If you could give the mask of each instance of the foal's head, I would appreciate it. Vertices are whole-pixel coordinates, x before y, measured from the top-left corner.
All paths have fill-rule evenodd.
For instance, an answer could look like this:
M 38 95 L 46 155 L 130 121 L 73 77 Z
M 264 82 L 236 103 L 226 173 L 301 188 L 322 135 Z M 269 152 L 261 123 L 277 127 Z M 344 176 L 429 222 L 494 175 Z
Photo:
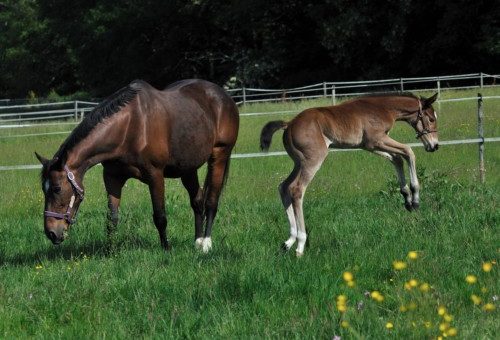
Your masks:
M 437 150 L 439 146 L 437 126 L 437 114 L 433 108 L 432 104 L 434 103 L 437 98 L 437 93 L 432 96 L 433 97 L 427 98 L 421 97 L 419 100 L 419 109 L 417 113 L 416 119 L 410 122 L 413 127 L 417 133 L 417 139 L 420 139 L 424 145 L 426 151 L 433 152 Z
M 60 244 L 64 239 L 70 226 L 75 220 L 78 208 L 83 199 L 83 187 L 77 183 L 72 172 L 65 166 L 63 166 L 62 161 L 56 157 L 50 161 L 35 153 L 37 157 L 43 166 L 41 176 L 42 188 L 45 198 L 44 223 L 44 230 L 47 237 L 51 240 L 53 244 Z

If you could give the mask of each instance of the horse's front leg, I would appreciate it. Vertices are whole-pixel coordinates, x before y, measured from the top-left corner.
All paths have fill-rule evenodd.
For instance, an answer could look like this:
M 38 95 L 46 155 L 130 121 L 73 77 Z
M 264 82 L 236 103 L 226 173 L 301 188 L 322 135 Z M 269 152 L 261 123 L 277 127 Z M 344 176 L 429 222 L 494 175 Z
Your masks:
M 387 152 L 394 155 L 399 155 L 403 157 L 407 162 L 409 167 L 410 183 L 411 197 L 411 209 L 419 209 L 419 193 L 420 187 L 419 182 L 417 176 L 416 167 L 415 156 L 411 148 L 404 144 L 398 142 L 394 140 L 387 136 L 385 136 L 377 145 L 378 150 Z M 407 205 L 407 210 L 409 207 Z
M 112 243 L 112 237 L 118 223 L 119 215 L 119 205 L 120 205 L 122 189 L 126 181 L 126 178 L 118 176 L 112 175 L 107 168 L 104 168 L 103 175 L 104 182 L 108 197 L 108 207 L 109 209 L 107 217 L 107 222 L 106 226 L 107 228 L 108 242 Z
M 169 250 L 170 246 L 168 242 L 166 229 L 167 227 L 167 219 L 165 209 L 165 200 L 164 193 L 165 195 L 164 182 L 163 171 L 156 169 L 149 174 L 149 182 L 148 182 L 150 194 L 151 195 L 153 210 L 153 218 L 154 222 L 159 234 L 161 245 L 165 250 Z
M 412 200 L 412 196 L 409 188 L 406 182 L 403 166 L 404 161 L 401 155 L 395 154 L 391 154 L 387 152 L 379 151 L 375 150 L 374 153 L 383 157 L 389 160 L 394 165 L 398 179 L 400 187 L 400 192 L 404 199 L 405 203 L 405 208 L 409 211 L 413 211 Z

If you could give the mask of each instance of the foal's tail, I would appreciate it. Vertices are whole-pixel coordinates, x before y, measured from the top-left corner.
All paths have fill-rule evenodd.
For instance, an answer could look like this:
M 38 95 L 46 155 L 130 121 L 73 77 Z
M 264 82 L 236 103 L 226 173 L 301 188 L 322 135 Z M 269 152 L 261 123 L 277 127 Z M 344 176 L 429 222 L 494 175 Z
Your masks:
M 261 132 L 260 139 L 260 147 L 262 151 L 268 151 L 269 148 L 271 143 L 272 137 L 275 132 L 280 129 L 286 129 L 288 124 L 287 122 L 283 121 L 271 121 L 266 124 L 263 128 Z

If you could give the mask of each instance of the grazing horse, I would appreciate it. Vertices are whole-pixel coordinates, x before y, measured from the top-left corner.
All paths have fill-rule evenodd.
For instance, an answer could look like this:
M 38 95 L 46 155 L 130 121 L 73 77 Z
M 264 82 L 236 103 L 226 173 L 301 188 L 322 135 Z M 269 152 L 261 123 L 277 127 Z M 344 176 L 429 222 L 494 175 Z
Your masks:
M 103 178 L 108 197 L 108 234 L 115 228 L 118 222 L 118 212 L 123 185 L 130 178 L 136 178 L 148 185 L 153 207 L 153 221 L 159 233 L 162 248 L 169 250 L 166 228 L 167 220 L 165 211 L 164 178 L 180 178 L 189 195 L 195 219 L 195 245 L 207 253 L 212 247 L 211 235 L 212 225 L 217 212 L 219 197 L 229 171 L 230 155 L 237 138 L 239 123 L 239 113 L 234 101 L 217 85 L 201 80 L 184 80 L 173 84 L 161 92 L 143 81 L 134 81 L 104 100 L 76 127 L 50 161 L 36 154 L 43 166 L 41 176 L 45 199 L 44 228 L 46 236 L 55 244 L 61 243 L 70 226 L 75 220 L 78 208 L 84 197 L 83 179 L 87 170 L 98 163 L 103 164 Z M 203 189 L 199 185 L 197 171 L 206 162 L 208 170 Z M 204 220 L 207 224 L 203 232 Z
M 437 116 L 432 106 L 437 97 L 437 93 L 430 98 L 419 98 L 411 94 L 385 94 L 381 95 L 370 95 L 347 101 L 337 106 L 305 109 L 289 122 L 273 121 L 266 124 L 261 131 L 260 144 L 262 150 L 267 151 L 271 143 L 272 136 L 278 129 L 284 129 L 283 142 L 285 149 L 294 162 L 294 170 L 278 187 L 290 226 L 290 237 L 283 245 L 287 251 L 298 240 L 297 252 L 298 257 L 303 254 L 307 237 L 302 208 L 305 190 L 326 157 L 329 147 L 342 148 L 361 148 L 387 158 L 395 166 L 406 208 L 410 211 L 419 208 L 419 184 L 416 172 L 414 154 L 410 147 L 392 139 L 387 135 L 396 121 L 405 121 L 415 129 L 417 136 L 424 144 L 426 151 L 432 152 L 438 149 Z M 409 164 L 410 188 L 407 186 L 403 168 L 403 158 Z

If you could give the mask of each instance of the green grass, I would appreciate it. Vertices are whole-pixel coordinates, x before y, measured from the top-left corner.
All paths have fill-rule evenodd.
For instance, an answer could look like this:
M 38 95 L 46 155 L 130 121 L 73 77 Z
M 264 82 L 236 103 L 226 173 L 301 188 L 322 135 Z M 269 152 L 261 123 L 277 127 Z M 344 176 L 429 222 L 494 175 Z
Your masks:
M 486 184 L 479 184 L 477 170 L 477 145 L 444 146 L 436 153 L 425 153 L 422 148 L 415 148 L 422 189 L 420 212 L 407 214 L 399 194 L 392 164 L 367 152 L 335 152 L 330 154 L 306 192 L 304 211 L 310 236 L 304 257 L 297 259 L 294 252 L 282 253 L 279 246 L 288 236 L 287 221 L 277 193 L 277 186 L 290 172 L 292 164 L 288 157 L 232 160 L 230 178 L 222 199 L 213 234 L 214 250 L 206 256 L 195 250 L 193 244 L 193 219 L 187 195 L 178 180 L 169 180 L 166 184 L 170 239 L 174 249 L 167 255 L 160 248 L 146 185 L 130 180 L 125 187 L 115 251 L 108 254 L 105 230 L 106 200 L 100 167 L 92 168 L 85 177 L 86 199 L 81 208 L 78 223 L 72 228 L 69 239 L 58 247 L 53 247 L 43 234 L 43 199 L 37 171 L 4 171 L 0 176 L 0 337 L 5 338 L 105 338 L 332 338 L 335 334 L 347 338 L 434 338 L 439 335 L 437 307 L 444 304 L 453 317 L 452 326 L 457 328 L 459 338 L 493 339 L 499 337 L 498 310 L 488 313 L 473 304 L 469 296 L 474 293 L 489 301 L 499 293 L 498 264 L 488 274 L 481 271 L 483 261 L 500 261 L 500 216 L 498 202 L 500 187 L 500 143 L 487 143 L 486 148 Z M 0 139 L 0 165 L 34 164 L 33 149 L 49 155 L 56 151 L 65 136 Z M 442 104 L 439 118 L 441 140 L 476 136 L 475 102 Z M 267 121 L 292 115 L 241 118 L 241 131 L 236 152 L 257 152 L 260 128 Z M 485 101 L 488 137 L 500 136 L 500 100 Z M 242 111 L 250 112 L 288 109 L 293 104 L 298 109 L 320 103 L 303 103 L 245 107 Z M 419 250 L 420 257 L 400 273 L 391 267 L 395 259 L 405 260 L 409 250 Z M 411 278 L 431 284 L 431 292 L 406 291 L 402 285 Z M 391 135 L 402 141 L 414 142 L 414 133 L 402 123 Z M 347 295 L 348 310 L 343 316 L 336 308 L 336 296 Z M 353 271 L 357 286 L 349 289 L 341 278 L 344 271 Z M 379 290 L 386 299 L 378 303 L 364 296 L 365 291 Z M 479 280 L 476 285 L 468 285 L 464 279 L 467 274 L 475 274 Z M 413 301 L 418 307 L 402 314 L 398 308 Z M 282 150 L 279 135 L 274 137 L 273 150 Z M 384 327 L 389 320 L 395 326 L 390 332 Z M 349 321 L 349 328 L 341 328 L 340 320 Z M 364 302 L 361 311 L 355 307 L 360 302 Z M 39 128 L 30 131 L 50 131 Z M 468 96 L 469 92 L 454 94 Z

